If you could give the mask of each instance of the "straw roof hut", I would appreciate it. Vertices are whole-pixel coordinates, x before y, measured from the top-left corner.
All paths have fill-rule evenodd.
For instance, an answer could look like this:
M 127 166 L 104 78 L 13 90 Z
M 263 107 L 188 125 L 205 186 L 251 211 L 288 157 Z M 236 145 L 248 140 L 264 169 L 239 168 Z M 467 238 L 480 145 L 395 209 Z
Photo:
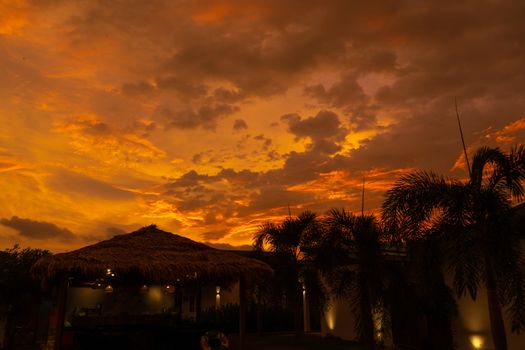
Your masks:
M 43 282 L 48 281 L 59 275 L 72 274 L 87 277 L 95 277 L 105 273 L 108 269 L 120 276 L 133 275 L 150 282 L 168 282 L 177 280 L 190 279 L 212 281 L 235 281 L 242 277 L 253 279 L 264 278 L 272 273 L 272 269 L 264 262 L 213 248 L 181 236 L 160 230 L 154 224 L 127 234 L 118 235 L 110 239 L 69 252 L 57 254 L 39 260 L 33 268 L 34 274 L 40 276 Z
M 39 260 L 33 267 L 33 274 L 40 277 L 43 283 L 51 281 L 58 282 L 58 294 L 56 300 L 56 305 L 58 318 L 55 330 L 55 349 L 61 349 L 61 336 L 64 323 L 64 313 L 67 295 L 67 276 L 76 276 L 86 278 L 95 278 L 109 271 L 124 279 L 139 279 L 143 282 L 173 282 L 177 281 L 212 282 L 232 282 L 239 281 L 240 327 L 240 348 L 243 349 L 246 330 L 246 286 L 250 281 L 254 282 L 272 274 L 273 270 L 266 263 L 229 252 L 218 250 L 184 237 L 160 230 L 154 224 L 130 233 L 116 236 L 110 239 L 66 253 L 56 254 Z

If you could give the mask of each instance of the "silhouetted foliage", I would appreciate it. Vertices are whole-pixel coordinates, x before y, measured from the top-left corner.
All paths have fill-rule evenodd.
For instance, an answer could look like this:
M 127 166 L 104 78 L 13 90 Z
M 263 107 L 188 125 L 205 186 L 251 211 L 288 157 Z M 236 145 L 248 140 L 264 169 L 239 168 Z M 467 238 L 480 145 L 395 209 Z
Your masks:
M 50 254 L 45 250 L 27 248 L 23 249 L 16 245 L 14 247 L 0 252 L 0 302 L 10 304 L 15 303 L 20 296 L 27 293 L 36 294 L 40 291 L 39 281 L 32 276 L 30 270 L 33 264 L 40 258 Z
M 202 312 L 200 316 L 199 327 L 206 329 L 217 329 L 227 334 L 238 333 L 239 325 L 239 304 L 227 304 L 222 305 L 218 308 L 210 308 Z M 262 320 L 265 330 L 273 332 L 278 331 L 290 331 L 294 329 L 294 317 L 293 313 L 290 309 L 277 307 L 265 306 L 262 314 L 263 318 Z M 248 332 L 255 332 L 257 329 L 257 305 L 254 301 L 248 305 L 247 312 L 247 328 Z
M 501 311 L 501 305 L 506 307 L 512 323 L 512 331 L 519 334 L 525 327 L 525 272 L 519 242 L 519 236 L 512 226 L 511 200 L 524 200 L 525 162 L 525 146 L 514 147 L 508 154 L 497 148 L 480 147 L 474 154 L 470 176 L 466 181 L 448 179 L 431 172 L 420 171 L 404 176 L 388 191 L 383 207 L 383 220 L 388 226 L 394 240 L 403 241 L 432 237 L 439 246 L 447 267 L 453 272 L 454 286 L 457 295 L 462 296 L 468 294 L 475 299 L 480 286 L 484 285 L 487 290 L 489 312 L 493 339 L 497 350 L 507 350 L 506 338 Z
M 254 246 L 257 251 L 272 251 L 274 263 L 270 263 L 275 270 L 275 280 L 277 284 L 266 289 L 266 294 L 273 292 L 273 304 L 279 303 L 279 297 L 282 303 L 293 306 L 295 317 L 295 328 L 297 337 L 302 337 L 303 329 L 303 309 L 302 298 L 303 284 L 305 285 L 311 297 L 316 299 L 318 305 L 324 305 L 325 293 L 316 273 L 310 269 L 305 256 L 304 248 L 312 236 L 317 236 L 320 227 L 315 213 L 306 211 L 295 217 L 289 217 L 280 223 L 268 222 L 260 227 L 258 234 L 254 238 Z
M 380 239 L 383 231 L 373 215 L 355 215 L 344 210 L 332 209 L 323 222 L 323 229 L 319 236 L 309 242 L 308 254 L 322 272 L 335 295 L 348 300 L 356 318 L 355 326 L 361 342 L 366 349 L 374 349 L 376 342 L 375 336 L 376 332 L 374 319 L 381 318 L 383 326 L 388 324 L 387 308 L 385 306 L 386 273 L 382 256 Z
M 6 322 L 6 348 L 10 348 L 14 347 L 14 341 L 28 341 L 26 333 L 34 322 L 35 315 L 39 313 L 33 308 L 37 308 L 41 293 L 39 281 L 31 276 L 31 268 L 38 259 L 49 254 L 49 252 L 45 250 L 27 248 L 23 249 L 16 245 L 14 247 L 0 252 L 0 312 L 5 312 Z M 15 329 L 18 334 L 15 335 Z

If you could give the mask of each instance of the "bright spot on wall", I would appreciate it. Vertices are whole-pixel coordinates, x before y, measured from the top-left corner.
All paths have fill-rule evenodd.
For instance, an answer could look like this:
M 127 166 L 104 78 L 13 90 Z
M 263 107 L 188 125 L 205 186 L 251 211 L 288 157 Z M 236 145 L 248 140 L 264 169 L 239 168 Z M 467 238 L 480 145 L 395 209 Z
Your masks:
M 150 287 L 149 289 L 149 293 L 147 293 L 147 296 L 150 301 L 155 302 L 160 302 L 162 299 L 163 294 L 161 288 L 157 286 L 153 287 Z
M 374 318 L 374 322 L 375 334 L 378 341 L 382 341 L 382 335 L 383 337 L 382 330 L 383 328 L 381 316 L 379 313 L 375 312 L 374 311 L 373 318 Z
M 471 343 L 475 350 L 476 349 L 482 349 L 482 348 L 484 344 L 484 339 L 482 336 L 476 335 L 474 335 L 469 337 Z
M 333 332 L 335 328 L 336 309 L 335 305 L 332 305 L 327 311 L 325 315 L 325 319 L 329 330 Z

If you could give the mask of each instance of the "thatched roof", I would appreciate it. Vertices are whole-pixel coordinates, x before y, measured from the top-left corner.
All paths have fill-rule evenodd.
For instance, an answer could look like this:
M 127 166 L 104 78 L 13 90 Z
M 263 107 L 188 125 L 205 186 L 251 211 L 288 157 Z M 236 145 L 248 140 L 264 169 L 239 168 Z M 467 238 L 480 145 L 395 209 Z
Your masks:
M 237 255 L 233 253 L 219 250 L 178 235 L 163 231 L 152 225 L 131 233 L 119 235 L 107 240 L 69 252 L 53 255 L 39 260 L 33 268 L 33 272 L 44 281 L 64 273 L 90 277 L 101 276 L 109 269 L 119 276 L 134 275 L 150 282 L 173 282 L 179 279 L 195 279 L 215 281 L 227 280 L 232 281 L 242 276 L 253 278 L 262 278 L 272 273 L 272 269 L 268 265 L 261 261 Z

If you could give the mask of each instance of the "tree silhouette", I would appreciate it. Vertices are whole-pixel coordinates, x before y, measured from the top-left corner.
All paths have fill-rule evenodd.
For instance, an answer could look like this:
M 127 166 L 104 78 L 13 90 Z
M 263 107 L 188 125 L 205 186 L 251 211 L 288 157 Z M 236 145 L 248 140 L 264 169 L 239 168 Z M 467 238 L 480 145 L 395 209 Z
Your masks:
M 295 218 L 291 217 L 286 218 L 282 223 L 276 223 L 268 222 L 261 226 L 257 234 L 254 239 L 254 249 L 261 251 L 266 250 L 274 253 L 276 259 L 280 260 L 280 265 L 282 269 L 281 273 L 285 275 L 287 294 L 290 298 L 294 306 L 294 322 L 296 335 L 298 339 L 302 338 L 304 331 L 303 327 L 302 296 L 304 278 L 310 276 L 305 269 L 304 260 L 305 256 L 303 250 L 304 242 L 319 229 L 317 218 L 315 213 L 305 211 Z
M 13 345 L 15 341 L 22 341 L 22 339 L 16 339 L 13 335 L 17 320 L 23 327 L 27 321 L 27 310 L 28 300 L 40 297 L 41 291 L 39 283 L 37 279 L 33 278 L 30 271 L 33 264 L 40 258 L 49 254 L 49 252 L 45 250 L 27 248 L 21 249 L 17 244 L 14 247 L 0 252 L 0 309 L 6 308 L 6 349 Z
M 512 332 L 520 333 L 525 327 L 525 274 L 518 236 L 512 225 L 512 200 L 520 201 L 524 198 L 525 162 L 525 148 L 522 144 L 505 153 L 498 148 L 480 147 L 474 155 L 469 178 L 465 181 L 449 179 L 431 172 L 420 171 L 401 177 L 387 193 L 383 208 L 383 219 L 395 239 L 403 241 L 413 240 L 430 235 L 436 238 L 442 247 L 441 251 L 449 268 L 453 271 L 453 285 L 458 296 L 469 294 L 475 300 L 479 286 L 484 285 L 486 289 L 492 336 L 496 350 L 507 350 L 507 344 L 502 312 L 502 305 L 506 307 L 512 323 Z
M 374 320 L 377 316 L 386 322 L 384 301 L 385 281 L 385 275 L 380 239 L 382 232 L 379 224 L 373 215 L 355 215 L 344 210 L 332 209 L 324 220 L 321 236 L 310 242 L 308 252 L 325 276 L 335 295 L 348 300 L 356 318 L 355 327 L 360 339 L 361 344 L 367 349 L 375 349 L 376 345 L 375 332 L 376 328 Z

